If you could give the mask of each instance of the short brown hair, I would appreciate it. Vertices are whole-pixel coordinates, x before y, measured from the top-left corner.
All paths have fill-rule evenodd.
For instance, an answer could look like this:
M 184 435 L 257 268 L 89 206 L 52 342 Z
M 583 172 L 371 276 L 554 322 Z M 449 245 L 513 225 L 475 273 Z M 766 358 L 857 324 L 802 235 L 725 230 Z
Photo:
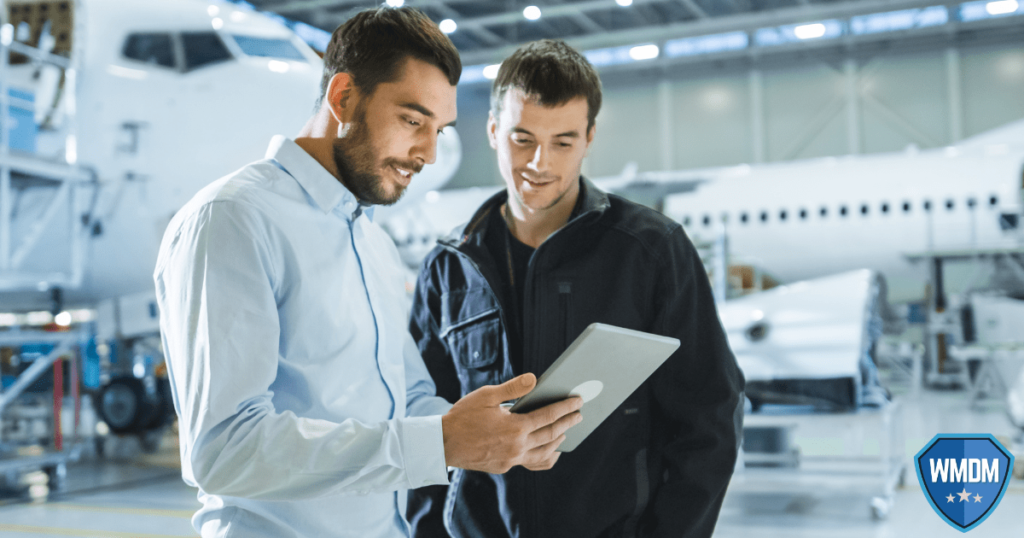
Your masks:
M 435 65 L 444 73 L 453 87 L 461 77 L 462 65 L 458 52 L 451 40 L 422 12 L 411 7 L 393 8 L 383 6 L 360 12 L 337 28 L 333 33 L 324 56 L 324 69 L 321 85 L 320 104 L 324 97 L 331 79 L 338 73 L 345 72 L 352 76 L 354 85 L 367 95 L 372 94 L 379 84 L 394 81 L 399 75 L 398 70 L 405 58 L 410 57 Z
M 602 103 L 602 94 L 600 78 L 590 62 L 580 53 L 561 40 L 544 39 L 525 44 L 502 62 L 492 88 L 490 100 L 491 112 L 495 119 L 499 117 L 504 96 L 512 88 L 519 89 L 529 96 L 535 97 L 542 106 L 558 106 L 578 97 L 585 97 L 588 105 L 588 132 L 593 125 Z

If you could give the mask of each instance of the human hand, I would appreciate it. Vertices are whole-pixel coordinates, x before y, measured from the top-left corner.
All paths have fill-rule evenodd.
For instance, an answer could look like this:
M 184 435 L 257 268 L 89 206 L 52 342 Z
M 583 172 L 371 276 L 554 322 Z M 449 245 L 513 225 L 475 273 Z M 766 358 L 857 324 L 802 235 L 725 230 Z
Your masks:
M 529 393 L 537 383 L 534 374 L 524 374 L 500 385 L 482 387 L 460 399 L 442 419 L 445 455 L 447 466 L 498 474 L 503 474 L 517 464 L 532 470 L 549 470 L 558 459 L 557 447 L 565 440 L 564 431 L 583 420 L 578 411 L 584 402 L 578 397 L 568 398 L 524 414 L 512 413 L 500 404 L 505 401 L 522 397 Z

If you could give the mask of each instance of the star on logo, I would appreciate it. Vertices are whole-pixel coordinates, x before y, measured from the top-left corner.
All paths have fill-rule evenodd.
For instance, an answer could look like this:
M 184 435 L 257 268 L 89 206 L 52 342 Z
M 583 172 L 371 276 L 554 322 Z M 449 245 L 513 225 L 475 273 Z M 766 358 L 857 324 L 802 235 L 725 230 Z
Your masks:
M 954 496 L 955 495 L 951 494 L 947 497 L 947 502 L 953 502 L 954 500 Z
M 962 492 L 955 494 L 960 496 L 960 502 L 965 502 L 965 501 L 969 502 L 970 494 L 971 493 L 967 492 L 965 487 Z
M 974 498 L 976 503 L 981 502 L 982 497 L 979 495 L 975 495 Z

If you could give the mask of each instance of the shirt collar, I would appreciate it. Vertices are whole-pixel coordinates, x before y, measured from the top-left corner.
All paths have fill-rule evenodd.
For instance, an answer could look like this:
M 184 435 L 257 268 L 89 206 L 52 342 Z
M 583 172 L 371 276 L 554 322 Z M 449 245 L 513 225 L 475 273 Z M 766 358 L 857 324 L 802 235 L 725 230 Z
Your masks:
M 337 210 L 353 220 L 363 213 L 372 221 L 374 206 L 361 201 L 335 177 L 293 140 L 278 134 L 272 138 L 266 153 L 266 158 L 276 160 L 279 165 L 300 184 L 318 207 L 325 213 Z

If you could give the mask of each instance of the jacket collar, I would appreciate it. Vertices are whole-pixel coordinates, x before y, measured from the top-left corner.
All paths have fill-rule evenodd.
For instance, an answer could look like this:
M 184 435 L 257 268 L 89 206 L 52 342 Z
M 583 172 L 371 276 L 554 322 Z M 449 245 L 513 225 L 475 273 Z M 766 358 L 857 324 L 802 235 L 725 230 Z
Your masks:
M 508 195 L 507 189 L 503 189 L 484 202 L 465 226 L 456 229 L 447 237 L 440 242 L 455 247 L 474 246 L 483 248 L 483 244 L 492 211 L 496 211 L 507 201 Z M 580 175 L 580 193 L 573 211 L 568 221 L 564 227 L 573 222 L 582 219 L 597 218 L 606 211 L 610 204 L 607 194 L 598 188 L 586 177 Z

